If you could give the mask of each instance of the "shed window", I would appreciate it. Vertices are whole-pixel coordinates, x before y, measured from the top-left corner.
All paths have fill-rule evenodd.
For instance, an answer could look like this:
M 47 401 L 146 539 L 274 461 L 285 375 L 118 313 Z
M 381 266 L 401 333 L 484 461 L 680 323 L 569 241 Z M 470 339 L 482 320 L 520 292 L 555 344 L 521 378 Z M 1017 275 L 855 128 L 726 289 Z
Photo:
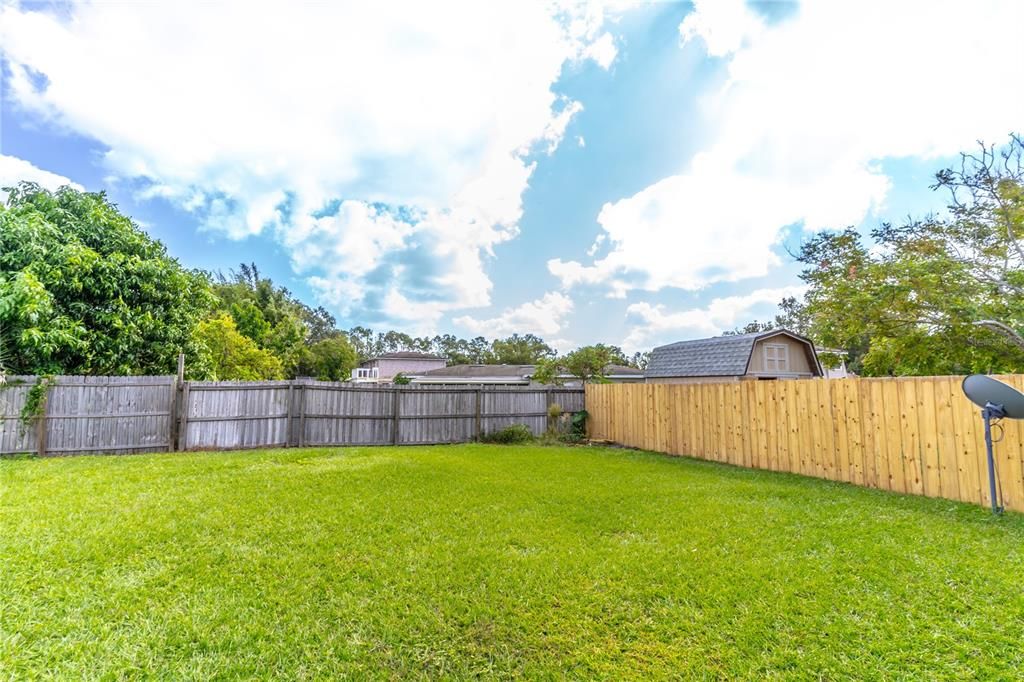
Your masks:
M 765 368 L 767 371 L 784 372 L 789 371 L 788 354 L 789 347 L 785 344 L 764 344 L 764 352 Z

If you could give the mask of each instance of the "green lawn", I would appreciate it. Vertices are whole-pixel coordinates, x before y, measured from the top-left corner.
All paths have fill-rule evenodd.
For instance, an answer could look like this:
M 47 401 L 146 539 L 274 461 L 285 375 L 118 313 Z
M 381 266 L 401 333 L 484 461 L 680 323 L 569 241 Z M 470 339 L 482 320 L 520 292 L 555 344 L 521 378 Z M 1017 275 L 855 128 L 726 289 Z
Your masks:
M 616 449 L 466 445 L 447 447 L 319 449 L 0 461 L 0 678 L 282 678 L 490 676 L 560 677 L 839 678 L 1021 678 L 1024 666 L 1024 516 L 995 519 L 984 509 L 949 502 L 906 497 L 839 484 Z

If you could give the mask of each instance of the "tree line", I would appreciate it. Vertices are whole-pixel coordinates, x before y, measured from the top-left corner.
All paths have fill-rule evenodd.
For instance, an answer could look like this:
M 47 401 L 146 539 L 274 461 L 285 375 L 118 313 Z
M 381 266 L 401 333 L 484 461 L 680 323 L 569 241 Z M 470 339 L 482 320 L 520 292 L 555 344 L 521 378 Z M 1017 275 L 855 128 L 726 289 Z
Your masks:
M 863 376 L 952 375 L 975 373 L 1020 373 L 1024 369 L 1024 139 L 1012 134 L 1007 144 L 999 146 L 980 143 L 976 151 L 963 153 L 955 166 L 939 170 L 930 189 L 944 193 L 949 203 L 945 214 L 909 218 L 900 224 L 883 223 L 865 235 L 852 227 L 815 234 L 791 255 L 804 266 L 801 277 L 808 287 L 803 299 L 785 299 L 774 321 L 754 321 L 735 332 L 740 333 L 785 327 L 810 337 L 819 344 L 846 352 L 850 369 Z
M 437 354 L 451 364 L 535 364 L 557 360 L 556 350 L 535 334 L 515 334 L 502 339 L 462 338 L 450 334 L 416 337 L 397 331 L 380 332 L 363 326 L 340 330 L 333 315 L 322 307 L 309 306 L 284 287 L 263 276 L 255 264 L 244 264 L 228 273 L 210 273 L 183 267 L 158 240 L 153 240 L 101 193 L 83 192 L 67 187 L 52 193 L 30 182 L 7 189 L 9 198 L 0 208 L 0 372 L 15 374 L 145 375 L 174 373 L 179 352 L 185 353 L 187 377 L 195 379 L 244 380 L 279 379 L 309 376 L 325 380 L 345 380 L 361 361 L 390 352 L 415 350 Z M 599 352 L 616 364 L 643 362 L 641 354 L 628 359 L 619 347 L 598 345 Z

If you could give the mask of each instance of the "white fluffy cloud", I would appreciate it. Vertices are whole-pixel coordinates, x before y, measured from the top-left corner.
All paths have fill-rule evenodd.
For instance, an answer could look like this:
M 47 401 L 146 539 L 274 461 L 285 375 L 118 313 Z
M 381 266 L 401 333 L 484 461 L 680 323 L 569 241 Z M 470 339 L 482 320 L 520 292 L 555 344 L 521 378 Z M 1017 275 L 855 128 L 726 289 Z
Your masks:
M 411 302 L 404 313 L 415 319 L 434 319 L 444 311 L 488 303 L 490 287 L 482 259 L 496 243 L 515 237 L 523 193 L 533 169 L 529 154 L 554 150 L 580 106 L 551 91 L 565 64 L 590 58 L 607 67 L 615 57 L 614 40 L 603 31 L 601 10 L 567 3 L 259 3 L 184 3 L 82 3 L 60 12 L 6 6 L 0 10 L 0 45 L 10 70 L 9 95 L 39 119 L 100 141 L 107 149 L 103 162 L 114 176 L 138 181 L 143 196 L 161 196 L 197 214 L 207 228 L 238 238 L 270 230 L 289 249 L 295 264 L 342 311 L 371 304 Z M 408 284 L 432 263 L 445 264 L 428 284 L 443 293 L 424 300 Z M 416 264 L 392 262 L 390 281 L 380 267 L 390 254 L 412 253 Z
M 801 285 L 777 288 L 762 288 L 745 295 L 715 298 L 705 307 L 670 312 L 664 305 L 652 305 L 645 302 L 630 304 L 627 309 L 627 316 L 635 326 L 621 345 L 629 352 L 647 350 L 656 345 L 685 339 L 719 335 L 723 332 L 749 322 L 753 319 L 752 311 L 759 306 L 773 306 L 786 297 L 801 297 L 805 289 Z
M 624 296 L 630 289 L 699 288 L 714 283 L 763 276 L 779 261 L 775 252 L 782 227 L 799 223 L 812 230 L 857 224 L 884 202 L 891 182 L 878 165 L 881 160 L 905 157 L 936 158 L 971 147 L 978 138 L 998 143 L 1024 122 L 1024 89 L 1010 86 L 1018 80 L 1021 62 L 1019 28 L 1024 22 L 1024 2 L 936 2 L 866 3 L 805 2 L 793 16 L 771 26 L 740 0 L 699 2 L 680 28 L 684 45 L 699 40 L 710 55 L 728 59 L 728 82 L 703 100 L 705 114 L 716 130 L 706 147 L 676 174 L 601 209 L 598 220 L 610 246 L 607 255 L 587 263 L 553 259 L 548 268 L 566 286 L 582 283 L 606 285 L 613 296 Z
M 34 182 L 47 189 L 52 191 L 66 185 L 81 190 L 82 187 L 68 178 L 39 168 L 27 161 L 13 156 L 0 154 L 0 187 L 10 187 L 15 185 L 20 181 Z M 6 200 L 6 194 L 0 189 L 0 201 Z
M 462 316 L 455 319 L 455 323 L 464 327 L 473 333 L 493 337 L 505 336 L 515 333 L 534 333 L 542 336 L 556 334 L 562 329 L 565 318 L 573 311 L 573 301 L 561 292 L 548 292 L 539 299 L 506 309 L 499 316 L 489 319 L 478 319 L 468 316 Z M 567 341 L 559 339 L 565 346 Z

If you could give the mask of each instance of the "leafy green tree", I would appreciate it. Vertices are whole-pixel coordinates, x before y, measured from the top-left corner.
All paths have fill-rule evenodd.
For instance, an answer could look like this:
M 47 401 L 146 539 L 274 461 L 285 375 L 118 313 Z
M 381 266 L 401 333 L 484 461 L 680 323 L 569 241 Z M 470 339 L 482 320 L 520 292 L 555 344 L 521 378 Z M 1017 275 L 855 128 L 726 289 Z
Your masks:
M 569 373 L 587 383 L 596 382 L 603 382 L 607 366 L 611 364 L 625 364 L 625 359 L 619 347 L 600 344 L 579 348 L 566 355 L 563 359 L 562 364 Z
M 303 316 L 307 331 L 307 343 L 314 344 L 337 334 L 336 321 L 335 317 L 328 312 L 324 307 L 320 306 L 311 309 Z
M 361 326 L 355 326 L 346 333 L 349 340 L 356 351 L 359 361 L 364 361 L 380 353 L 375 353 L 374 342 L 374 333 L 372 329 Z
M 309 346 L 325 340 L 338 332 L 334 328 L 334 318 L 323 308 L 312 308 L 293 296 L 287 288 L 275 285 L 272 280 L 261 275 L 256 265 L 242 263 L 238 271 L 232 271 L 227 277 L 219 273 L 214 289 L 219 301 L 218 308 L 227 313 L 234 319 L 239 332 L 262 348 L 271 352 L 280 360 L 286 376 L 296 376 L 302 363 L 306 362 Z
M 321 340 L 307 347 L 298 363 L 297 374 L 303 376 L 312 376 L 324 381 L 340 381 L 348 379 L 351 375 L 352 369 L 358 365 L 358 359 L 354 347 L 341 333 Z
M 200 322 L 195 331 L 195 338 L 201 349 L 201 355 L 211 368 L 210 377 L 216 380 L 266 380 L 283 378 L 283 370 L 280 360 L 269 351 L 258 347 L 251 339 L 239 333 L 234 320 L 230 315 L 223 314 Z
M 886 224 L 872 231 L 870 244 L 854 229 L 819 234 L 803 245 L 796 257 L 806 266 L 801 276 L 808 286 L 804 309 L 813 337 L 824 345 L 849 350 L 852 370 L 868 375 L 963 374 L 973 372 L 1015 372 L 1024 370 L 1024 253 L 1020 240 L 1024 233 L 1024 143 L 1015 135 L 1004 150 L 983 146 L 978 154 L 964 154 L 959 168 L 940 170 L 934 188 L 949 191 L 951 198 L 948 216 L 932 217 L 897 226 Z
M 391 330 L 380 336 L 379 343 L 380 353 L 386 353 L 414 350 L 416 345 L 413 337 L 405 333 Z
M 627 365 L 642 370 L 646 370 L 649 363 L 651 353 L 647 350 L 642 352 L 636 352 L 630 359 Z
M 441 357 L 445 358 L 449 365 L 468 364 L 475 364 L 469 350 L 469 346 L 468 341 L 449 334 L 435 336 L 432 340 L 432 351 Z
M 544 358 L 537 362 L 531 378 L 533 382 L 548 385 L 560 385 L 564 383 L 561 377 L 563 370 L 559 358 Z
M 242 300 L 228 305 L 228 311 L 235 322 L 239 332 L 257 344 L 263 346 L 270 338 L 272 326 L 265 318 L 263 313 L 253 300 Z
M 537 383 L 557 385 L 563 383 L 562 375 L 568 374 L 579 379 L 584 383 L 605 383 L 605 374 L 608 366 L 614 364 L 627 364 L 621 350 L 616 346 L 597 344 L 579 348 L 560 358 L 544 358 L 538 364 L 531 378 Z
M 533 364 L 542 359 L 556 356 L 555 351 L 539 337 L 529 333 L 524 335 L 514 334 L 504 339 L 496 340 L 491 344 L 495 363 L 500 364 Z
M 810 321 L 805 304 L 795 297 L 791 296 L 783 299 L 778 305 L 779 309 L 773 320 L 763 322 L 756 320 L 734 330 L 723 332 L 724 336 L 766 332 L 775 329 L 785 329 L 804 336 L 808 336 L 810 332 Z
M 471 364 L 494 364 L 496 361 L 490 343 L 482 335 L 468 340 L 466 344 L 467 353 Z
M 731 336 L 766 332 L 776 328 L 776 325 L 772 322 L 763 322 L 755 320 L 741 327 L 739 327 L 731 331 L 727 331 L 723 332 L 723 336 Z
M 196 353 L 193 331 L 212 303 L 208 281 L 201 273 L 185 269 L 168 255 L 164 246 L 144 233 L 101 194 L 82 192 L 66 187 L 52 193 L 28 182 L 8 189 L 7 205 L 0 207 L 0 325 L 9 348 L 9 371 L 17 373 L 128 374 L 172 374 L 179 351 L 195 357 Z
M 368 327 L 357 326 L 350 329 L 347 333 L 350 341 L 355 348 L 361 361 L 387 353 L 402 351 L 438 352 L 434 345 L 443 337 L 413 337 L 406 333 L 393 330 L 385 332 L 376 332 Z M 456 339 L 450 335 L 444 338 Z
M 3 322 L 0 332 L 0 342 L 3 346 L 2 358 L 5 372 L 28 373 L 59 373 L 63 368 L 54 360 L 69 348 L 84 349 L 87 343 L 85 328 L 66 316 L 56 313 L 52 296 L 32 272 L 21 271 L 10 276 L 0 275 L 0 318 Z
M 811 322 L 805 304 L 794 296 L 790 296 L 783 299 L 779 304 L 779 310 L 774 319 L 774 327 L 785 329 L 807 337 L 811 334 Z

